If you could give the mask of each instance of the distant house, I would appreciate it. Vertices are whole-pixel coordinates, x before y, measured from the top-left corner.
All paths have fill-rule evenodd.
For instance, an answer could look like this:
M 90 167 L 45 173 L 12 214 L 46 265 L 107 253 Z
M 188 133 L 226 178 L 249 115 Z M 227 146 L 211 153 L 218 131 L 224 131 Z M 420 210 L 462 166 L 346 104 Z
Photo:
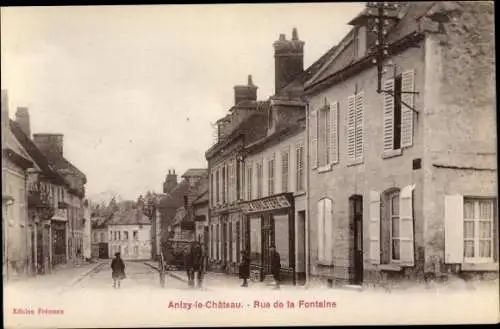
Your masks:
M 107 222 L 111 216 L 93 216 L 96 214 L 92 214 L 91 221 L 91 257 L 104 259 L 109 258 L 108 231 Z
M 113 256 L 116 252 L 120 252 L 123 259 L 128 260 L 142 260 L 151 258 L 151 221 L 146 215 L 140 207 L 128 207 L 121 209 L 114 213 L 110 220 L 107 223 L 109 255 Z

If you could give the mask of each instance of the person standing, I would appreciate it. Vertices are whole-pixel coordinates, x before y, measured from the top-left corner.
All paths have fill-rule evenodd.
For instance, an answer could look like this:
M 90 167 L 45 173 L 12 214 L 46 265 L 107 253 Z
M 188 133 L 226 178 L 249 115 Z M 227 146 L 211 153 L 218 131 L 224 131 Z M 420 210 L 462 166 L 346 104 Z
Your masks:
M 248 281 L 250 274 L 250 260 L 248 256 L 246 251 L 242 250 L 244 251 L 241 251 L 241 262 L 239 266 L 239 277 L 244 280 L 241 286 L 242 287 L 248 287 L 247 279 Z
M 194 285 L 194 273 L 193 264 L 192 249 L 192 245 L 187 247 L 186 246 L 184 253 L 184 264 L 186 272 L 188 279 L 188 287 L 193 287 Z
M 120 252 L 116 252 L 118 253 L 115 253 L 115 257 L 112 261 L 111 265 L 113 282 L 113 288 L 120 288 L 120 281 L 125 278 L 125 265 L 123 261 L 120 256 Z
M 270 250 L 270 255 L 271 271 L 274 279 L 276 283 L 275 289 L 279 289 L 280 287 L 280 272 L 281 266 L 280 259 L 280 255 L 276 249 L 275 245 L 271 245 Z

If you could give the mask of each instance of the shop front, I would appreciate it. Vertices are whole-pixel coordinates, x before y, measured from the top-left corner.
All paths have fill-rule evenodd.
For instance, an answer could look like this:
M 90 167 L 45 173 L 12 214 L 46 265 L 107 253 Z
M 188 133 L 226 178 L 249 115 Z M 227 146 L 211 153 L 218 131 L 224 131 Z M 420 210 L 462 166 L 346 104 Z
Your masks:
M 295 215 L 294 198 L 292 193 L 284 193 L 276 195 L 246 202 L 242 204 L 242 211 L 245 217 L 245 228 L 244 226 L 246 248 L 250 253 L 250 259 L 251 275 L 262 281 L 271 274 L 270 253 L 270 248 L 273 244 L 280 255 L 281 263 L 281 277 L 283 281 L 291 281 L 296 284 L 297 277 L 295 267 Z
M 52 259 L 53 265 L 57 265 L 66 263 L 66 221 L 62 221 L 52 220 L 52 251 L 53 257 Z

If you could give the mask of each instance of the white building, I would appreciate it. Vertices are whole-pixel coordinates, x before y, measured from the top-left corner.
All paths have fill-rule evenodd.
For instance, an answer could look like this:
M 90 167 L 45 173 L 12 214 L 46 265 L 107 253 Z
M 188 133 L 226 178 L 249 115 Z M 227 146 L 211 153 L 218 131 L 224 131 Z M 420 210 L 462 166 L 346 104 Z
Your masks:
M 114 257 L 115 252 L 120 252 L 123 259 L 128 260 L 143 260 L 151 258 L 151 223 L 149 218 L 138 208 L 131 208 L 118 211 L 112 217 L 107 224 L 108 230 L 108 240 L 109 256 Z

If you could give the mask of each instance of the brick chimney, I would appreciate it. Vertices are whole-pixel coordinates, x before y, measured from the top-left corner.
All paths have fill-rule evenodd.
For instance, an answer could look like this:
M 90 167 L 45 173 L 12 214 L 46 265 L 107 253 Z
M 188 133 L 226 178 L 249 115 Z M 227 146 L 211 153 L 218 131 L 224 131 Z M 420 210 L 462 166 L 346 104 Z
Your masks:
M 234 86 L 235 105 L 237 105 L 241 102 L 246 100 L 251 101 L 256 101 L 257 99 L 257 91 L 258 87 L 253 84 L 252 77 L 253 76 L 249 75 L 247 85 L 238 85 Z
M 50 156 L 57 157 L 63 156 L 63 134 L 40 133 L 33 135 L 33 140 L 35 144 L 40 150 L 43 153 Z
M 281 89 L 287 85 L 304 71 L 303 56 L 304 42 L 299 40 L 297 29 L 293 28 L 291 40 L 287 40 L 285 34 L 281 34 L 278 40 L 273 43 L 275 62 L 275 94 L 279 93 Z
M 175 174 L 175 170 L 169 170 L 163 185 L 163 193 L 167 194 L 171 192 L 177 185 L 177 175 Z
M 30 119 L 29 112 L 27 107 L 18 107 L 16 113 L 16 117 L 15 121 L 20 127 L 24 134 L 31 139 Z

